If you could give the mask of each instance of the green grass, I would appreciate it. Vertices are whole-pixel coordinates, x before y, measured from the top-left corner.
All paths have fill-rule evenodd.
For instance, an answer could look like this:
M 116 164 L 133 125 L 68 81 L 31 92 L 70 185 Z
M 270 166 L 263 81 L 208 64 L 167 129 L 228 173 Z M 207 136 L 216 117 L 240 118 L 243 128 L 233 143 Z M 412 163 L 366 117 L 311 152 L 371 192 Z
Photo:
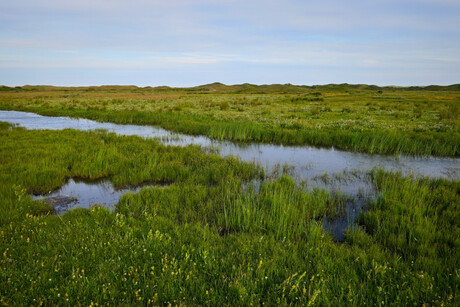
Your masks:
M 280 239 L 291 239 L 296 240 L 308 238 L 312 221 L 318 220 L 326 216 L 333 218 L 345 206 L 340 198 L 332 198 L 329 192 L 322 190 L 315 190 L 309 193 L 305 192 L 305 187 L 297 184 L 291 177 L 284 175 L 275 181 L 261 184 L 257 191 L 252 185 L 242 193 L 238 193 L 238 188 L 233 192 L 224 194 L 223 212 L 218 218 L 218 225 L 222 227 L 225 233 L 230 233 L 242 231 L 271 234 Z
M 440 270 L 445 266 L 458 267 L 460 260 L 458 252 L 460 245 L 460 230 L 458 222 L 460 218 L 460 182 L 456 181 L 417 179 L 396 176 L 379 171 L 374 174 L 374 179 L 378 188 L 382 191 L 382 195 L 371 207 L 370 211 L 361 216 L 361 223 L 365 226 L 367 231 L 371 234 L 383 245 L 390 250 L 400 254 L 405 259 L 412 261 L 417 260 L 421 267 L 433 267 L 438 265 Z M 435 260 L 441 257 L 445 258 L 444 262 L 440 263 Z M 453 248 L 457 249 L 457 253 L 451 254 Z
M 139 137 L 119 137 L 112 133 L 98 132 L 86 133 L 74 130 L 54 131 L 45 133 L 41 131 L 30 131 L 19 128 L 10 129 L 9 125 L 1 124 L 1 136 L 4 141 L 0 146 L 1 154 L 0 160 L 1 164 L 0 181 L 6 185 L 25 188 L 27 193 L 43 193 L 57 188 L 65 183 L 68 178 L 96 179 L 109 177 L 116 187 L 123 187 L 129 185 L 138 185 L 143 183 L 170 184 L 182 182 L 192 182 L 199 185 L 215 185 L 219 182 L 235 176 L 241 180 L 247 180 L 259 175 L 260 171 L 253 164 L 241 163 L 234 158 L 224 159 L 216 155 L 208 155 L 204 153 L 197 147 L 165 147 L 154 141 L 145 141 Z M 15 213 L 15 203 L 11 201 L 0 218 L 0 224 L 5 223 L 9 220 L 9 212 Z M 4 191 L 7 195 L 11 196 L 12 190 Z
M 458 181 L 404 178 L 400 175 L 376 171 L 371 177 L 381 196 L 348 232 L 344 243 L 337 243 L 323 229 L 323 219 L 340 213 L 343 202 L 323 190 L 307 191 L 286 174 L 273 182 L 262 182 L 259 191 L 248 182 L 264 173 L 253 165 L 206 154 L 195 147 L 175 148 L 137 137 L 119 137 L 101 132 L 57 131 L 28 131 L 0 123 L 0 303 L 11 305 L 194 305 L 353 305 L 456 305 L 459 301 L 460 187 Z M 31 200 L 27 193 L 45 191 L 63 184 L 69 177 L 96 178 L 107 177 L 117 186 L 133 185 L 143 182 L 169 183 L 166 187 L 143 188 L 139 193 L 124 195 L 113 213 L 100 207 L 73 210 L 61 216 L 54 216 L 46 205 Z
M 417 88 L 381 88 L 370 86 L 333 85 L 312 87 L 290 86 L 255 86 L 251 85 L 229 86 L 215 84 L 196 88 L 148 88 L 126 87 L 74 88 L 27 87 L 0 91 L 0 109 L 30 111 L 45 115 L 83 117 L 96 120 L 127 124 L 158 125 L 173 131 L 196 135 L 205 135 L 213 138 L 244 142 L 259 142 L 292 145 L 334 146 L 339 149 L 371 153 L 448 156 L 460 156 L 460 122 L 459 114 L 460 92 L 458 86 Z

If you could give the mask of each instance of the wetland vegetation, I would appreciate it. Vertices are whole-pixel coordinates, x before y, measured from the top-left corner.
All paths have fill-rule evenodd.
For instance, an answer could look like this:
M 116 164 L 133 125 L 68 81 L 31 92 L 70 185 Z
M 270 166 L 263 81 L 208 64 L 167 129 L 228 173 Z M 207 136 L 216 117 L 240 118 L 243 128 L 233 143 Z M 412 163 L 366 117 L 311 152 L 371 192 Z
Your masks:
M 157 125 L 173 131 L 197 135 L 205 135 L 212 138 L 246 142 L 260 142 L 291 145 L 333 146 L 339 149 L 371 153 L 449 156 L 460 156 L 459 108 L 460 90 L 458 85 L 402 88 L 359 85 L 298 86 L 290 85 L 275 85 L 259 86 L 248 84 L 231 86 L 216 83 L 192 88 L 148 87 L 144 88 L 111 86 L 79 88 L 64 88 L 29 86 L 15 88 L 1 87 L 0 92 L 0 109 L 28 111 L 46 115 L 56 115 L 78 117 L 120 123 Z
M 255 164 L 202 151 L 198 146 L 177 147 L 165 145 L 156 140 L 97 131 L 57 130 L 28 130 L 5 123 L 0 125 L 0 303 L 11 305 L 304 305 L 455 305 L 459 303 L 460 265 L 460 182 L 456 179 L 451 180 L 409 176 L 377 169 L 368 174 L 369 181 L 379 193 L 377 198 L 368 200 L 367 208 L 348 229 L 343 243 L 324 230 L 325 221 L 342 215 L 347 198 L 323 188 L 305 189 L 309 182 L 300 183 L 290 176 L 288 170 L 267 181 L 264 169 Z M 458 107 L 460 92 L 456 87 L 407 88 L 380 88 L 360 86 L 335 86 L 313 87 L 244 85 L 231 87 L 214 84 L 190 89 L 118 87 L 84 88 L 59 88 L 43 87 L 1 88 L 0 108 L 37 112 L 41 114 L 74 116 L 121 123 L 156 124 L 171 130 L 229 140 L 321 145 L 374 153 L 455 156 L 459 155 Z M 146 184 L 138 193 L 126 193 L 112 211 L 95 204 L 91 209 L 77 209 L 55 216 L 53 207 L 29 196 L 55 190 L 72 178 L 109 180 L 117 188 Z

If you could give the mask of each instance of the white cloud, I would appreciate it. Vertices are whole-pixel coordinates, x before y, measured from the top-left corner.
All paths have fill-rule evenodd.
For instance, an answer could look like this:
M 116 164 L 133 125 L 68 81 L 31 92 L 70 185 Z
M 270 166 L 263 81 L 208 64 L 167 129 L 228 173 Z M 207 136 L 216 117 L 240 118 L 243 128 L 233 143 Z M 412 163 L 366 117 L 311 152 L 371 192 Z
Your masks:
M 264 66 L 276 73 L 276 69 L 301 75 L 304 67 L 321 67 L 329 69 L 355 71 L 391 69 L 398 72 L 403 68 L 417 76 L 422 68 L 445 70 L 447 63 L 458 71 L 456 75 L 460 80 L 460 26 L 460 5 L 457 1 L 411 0 L 378 0 L 372 1 L 358 0 L 350 2 L 336 0 L 312 1 L 296 0 L 282 1 L 276 0 L 232 1 L 190 0 L 151 1 L 93 0 L 71 1 L 43 0 L 21 0 L 0 2 L 0 68 L 17 69 L 77 68 L 94 69 L 171 69 L 203 67 L 215 70 L 215 78 L 235 72 L 237 67 L 259 69 L 263 75 Z M 239 74 L 242 83 L 248 81 L 244 79 L 248 74 Z
M 108 57 L 101 56 L 101 52 L 90 51 L 86 52 L 71 50 L 53 50 L 54 58 L 47 55 L 25 54 L 2 54 L 0 51 L 0 68 L 98 68 L 109 68 L 122 69 L 126 68 L 141 69 L 164 69 L 176 67 L 184 67 L 196 65 L 213 65 L 227 60 L 229 56 L 220 56 L 192 54 L 178 54 L 174 55 L 137 53 L 132 54 L 120 53 L 113 53 Z

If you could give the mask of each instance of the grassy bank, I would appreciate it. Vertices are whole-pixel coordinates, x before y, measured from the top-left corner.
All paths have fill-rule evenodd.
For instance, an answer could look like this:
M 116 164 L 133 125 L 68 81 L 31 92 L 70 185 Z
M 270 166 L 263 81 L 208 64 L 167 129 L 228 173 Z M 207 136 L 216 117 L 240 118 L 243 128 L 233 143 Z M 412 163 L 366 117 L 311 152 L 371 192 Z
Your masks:
M 164 147 L 154 141 L 95 132 L 63 131 L 29 131 L 0 124 L 0 303 L 12 305 L 104 305 L 284 305 L 454 305 L 459 302 L 460 182 L 406 178 L 399 175 L 376 171 L 371 177 L 382 195 L 349 231 L 345 243 L 337 243 L 322 228 L 323 217 L 332 217 L 341 211 L 342 201 L 321 190 L 306 192 L 287 175 L 272 182 L 262 182 L 259 188 L 241 184 L 262 175 L 253 165 L 205 154 L 195 147 L 180 148 Z M 169 183 L 165 188 L 144 188 L 138 194 L 125 194 L 114 212 L 98 207 L 89 210 L 77 209 L 60 216 L 49 215 L 50 208 L 30 199 L 27 193 L 51 190 L 70 177 L 94 178 L 109 177 L 116 186 L 133 185 L 143 182 Z
M 305 87 L 281 86 L 270 88 L 248 86 L 237 89 L 221 85 L 208 87 L 184 89 L 120 87 L 82 88 L 65 88 L 29 87 L 0 91 L 0 108 L 6 110 L 19 110 L 35 112 L 43 115 L 79 117 L 125 124 L 143 124 L 158 125 L 173 131 L 197 135 L 205 135 L 211 138 L 245 142 L 260 142 L 291 145 L 333 146 L 340 149 L 370 153 L 449 156 L 460 156 L 460 126 L 459 115 L 460 91 L 455 87 L 417 89 L 409 88 L 388 88 L 339 86 Z

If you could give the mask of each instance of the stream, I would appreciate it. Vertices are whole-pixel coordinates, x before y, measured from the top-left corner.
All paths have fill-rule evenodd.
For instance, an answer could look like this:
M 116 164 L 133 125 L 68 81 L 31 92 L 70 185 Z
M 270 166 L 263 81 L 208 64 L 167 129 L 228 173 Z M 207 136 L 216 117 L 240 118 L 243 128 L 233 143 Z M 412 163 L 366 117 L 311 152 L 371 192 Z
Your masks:
M 289 174 L 299 181 L 307 181 L 308 189 L 319 188 L 329 189 L 333 193 L 340 193 L 355 197 L 355 201 L 347 207 L 345 217 L 331 221 L 326 220 L 325 227 L 339 240 L 343 239 L 343 233 L 347 226 L 357 218 L 359 212 L 368 200 L 376 197 L 376 191 L 368 175 L 369 171 L 376 168 L 400 172 L 404 175 L 423 176 L 453 180 L 460 180 L 460 159 L 454 158 L 395 156 L 375 155 L 337 150 L 333 148 L 318 148 L 310 146 L 288 146 L 256 143 L 244 144 L 225 141 L 213 140 L 204 136 L 193 136 L 171 132 L 162 128 L 152 126 L 124 125 L 98 122 L 86 119 L 42 116 L 34 113 L 14 111 L 0 111 L 0 121 L 18 125 L 27 129 L 48 129 L 52 130 L 73 129 L 85 131 L 101 129 L 121 135 L 133 135 L 148 138 L 155 138 L 165 145 L 177 146 L 200 145 L 203 149 L 215 151 L 222 156 L 234 156 L 243 161 L 253 162 L 265 168 L 267 176 L 273 178 L 284 172 Z M 117 203 L 122 194 L 129 190 L 115 191 L 109 182 L 105 181 L 96 183 L 77 183 L 69 179 L 69 183 L 52 196 L 65 195 L 76 199 L 71 207 L 80 206 L 87 207 L 92 202 L 101 203 L 109 207 Z M 84 205 L 81 205 L 83 197 L 77 195 L 85 195 L 84 185 L 87 185 L 86 189 L 97 192 L 87 193 L 92 195 L 99 194 L 97 200 L 84 201 Z M 64 207 L 59 209 L 59 213 L 67 211 Z

